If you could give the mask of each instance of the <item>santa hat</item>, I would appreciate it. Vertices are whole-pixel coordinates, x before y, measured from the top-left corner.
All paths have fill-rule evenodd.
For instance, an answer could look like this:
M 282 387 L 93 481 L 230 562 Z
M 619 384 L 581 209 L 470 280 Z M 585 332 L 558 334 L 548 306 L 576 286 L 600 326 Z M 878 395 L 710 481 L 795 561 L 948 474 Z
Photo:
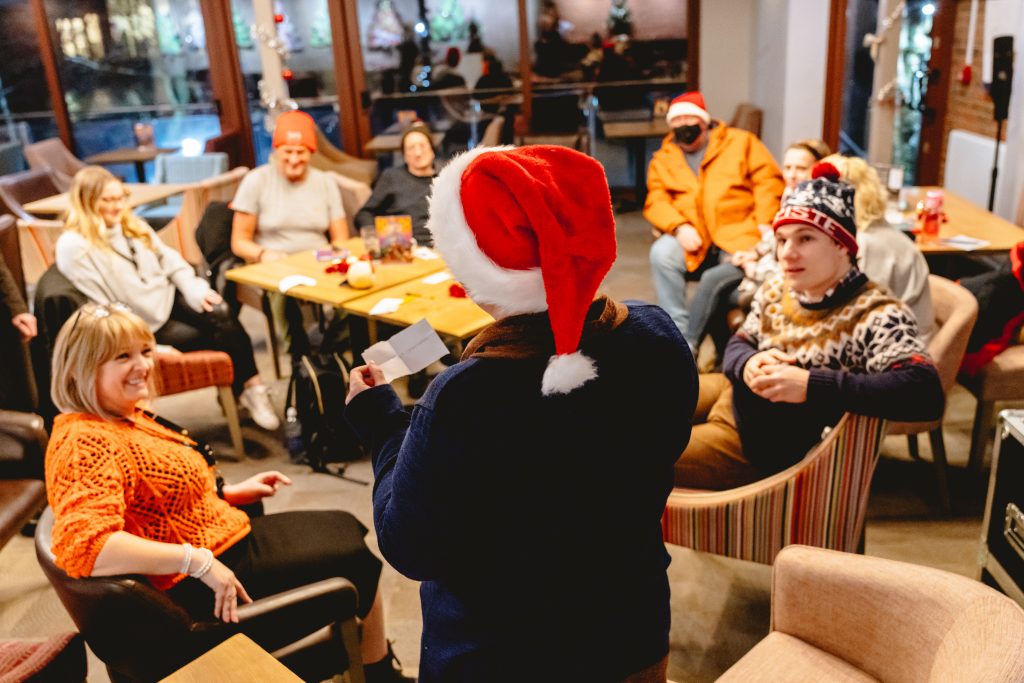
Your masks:
M 561 146 L 528 146 L 519 148 L 507 147 L 480 147 L 454 158 L 437 176 L 429 201 L 430 215 L 427 225 L 438 249 L 453 273 L 477 302 L 497 307 L 499 317 L 547 311 L 557 354 L 551 357 L 540 387 L 544 395 L 569 392 L 597 376 L 594 361 L 578 351 L 585 317 L 600 284 L 616 257 L 615 226 L 608 187 L 602 166 L 591 157 Z
M 812 179 L 802 183 L 787 197 L 773 222 L 773 230 L 777 230 L 780 226 L 794 223 L 805 224 L 820 230 L 833 239 L 852 256 L 856 256 L 857 252 L 854 194 L 856 190 L 850 185 L 841 181 L 838 169 L 830 163 L 821 162 L 812 167 Z
M 308 148 L 311 152 L 316 152 L 317 146 L 315 124 L 311 116 L 304 112 L 296 110 L 292 110 L 283 113 L 276 119 L 272 140 L 272 147 L 276 149 L 283 145 L 302 145 Z
M 682 115 L 688 115 L 695 116 L 703 120 L 706 124 L 710 124 L 710 117 L 707 111 L 703 95 L 697 91 L 692 91 L 678 96 L 672 100 L 666 114 L 666 120 L 670 125 L 673 118 Z

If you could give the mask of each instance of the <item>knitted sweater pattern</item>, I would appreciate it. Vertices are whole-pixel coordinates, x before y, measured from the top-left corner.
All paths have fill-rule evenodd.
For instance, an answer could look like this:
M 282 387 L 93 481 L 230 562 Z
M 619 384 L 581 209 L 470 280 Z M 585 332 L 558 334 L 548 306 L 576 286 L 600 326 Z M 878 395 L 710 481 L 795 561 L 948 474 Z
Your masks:
M 54 512 L 53 547 L 57 565 L 73 577 L 89 576 L 102 547 L 111 534 L 121 530 L 150 540 L 210 548 L 217 556 L 251 531 L 247 515 L 217 496 L 214 471 L 184 436 L 164 427 L 138 411 L 132 421 L 110 421 L 88 414 L 63 414 L 56 417 L 44 464 L 49 502 Z M 182 575 L 148 576 L 154 586 L 164 591 L 186 577 Z
M 797 365 L 805 369 L 824 368 L 859 373 L 878 373 L 900 361 L 925 354 L 924 344 L 917 333 L 916 321 L 908 308 L 883 288 L 869 281 L 853 294 L 847 303 L 838 307 L 815 310 L 802 306 L 785 283 L 785 275 L 779 274 L 766 280 L 752 302 L 751 310 L 740 332 L 754 344 L 758 351 L 777 348 L 795 356 Z

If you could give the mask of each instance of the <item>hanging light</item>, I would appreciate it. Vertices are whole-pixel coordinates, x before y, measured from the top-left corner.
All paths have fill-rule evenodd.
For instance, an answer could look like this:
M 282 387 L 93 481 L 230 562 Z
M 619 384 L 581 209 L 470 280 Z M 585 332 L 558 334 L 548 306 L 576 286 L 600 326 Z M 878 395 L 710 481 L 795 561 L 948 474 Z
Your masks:
M 931 16 L 935 13 L 936 9 L 935 5 L 931 3 L 928 3 L 922 6 L 921 11 L 924 16 Z

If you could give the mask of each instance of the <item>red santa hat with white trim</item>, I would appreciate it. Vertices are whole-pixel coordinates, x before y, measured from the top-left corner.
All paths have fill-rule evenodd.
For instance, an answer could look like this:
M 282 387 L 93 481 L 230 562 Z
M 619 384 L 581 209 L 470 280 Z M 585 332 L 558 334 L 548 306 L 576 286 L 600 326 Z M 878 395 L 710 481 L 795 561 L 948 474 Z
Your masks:
M 710 124 L 710 116 L 707 110 L 703 96 L 699 91 L 692 91 L 678 96 L 672 100 L 666 114 L 666 120 L 670 125 L 673 118 L 682 115 L 688 115 L 695 116 L 703 120 L 705 124 Z
M 568 393 L 597 376 L 595 362 L 578 350 L 586 314 L 616 255 L 615 226 L 604 168 L 593 158 L 565 147 L 540 145 L 521 147 L 481 147 L 454 158 L 442 170 L 433 183 L 428 224 L 437 248 L 453 273 L 476 301 L 497 308 L 499 317 L 547 311 L 556 348 L 543 375 L 542 394 Z

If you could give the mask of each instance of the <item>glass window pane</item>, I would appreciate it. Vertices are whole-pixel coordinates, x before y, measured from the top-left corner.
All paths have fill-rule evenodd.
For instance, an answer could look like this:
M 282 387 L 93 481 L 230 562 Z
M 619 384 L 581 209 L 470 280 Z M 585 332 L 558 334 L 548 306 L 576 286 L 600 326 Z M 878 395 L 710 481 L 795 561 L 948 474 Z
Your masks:
M 13 172 L 25 168 L 19 145 L 55 136 L 57 132 L 42 64 L 39 55 L 36 27 L 28 0 L 15 0 L 0 4 L 0 24 L 3 28 L 3 39 L 0 43 L 0 142 L 5 150 L 0 155 L 0 173 Z
M 213 104 L 204 24 L 198 0 L 92 0 L 86 1 L 46 0 L 46 8 L 58 55 L 65 98 L 72 121 L 79 156 L 136 145 L 134 124 L 145 123 L 153 125 L 154 143 L 157 147 L 178 148 L 189 138 L 195 141 L 185 144 L 198 146 L 221 131 Z M 111 166 L 111 170 L 130 179 L 136 176 L 133 165 Z

